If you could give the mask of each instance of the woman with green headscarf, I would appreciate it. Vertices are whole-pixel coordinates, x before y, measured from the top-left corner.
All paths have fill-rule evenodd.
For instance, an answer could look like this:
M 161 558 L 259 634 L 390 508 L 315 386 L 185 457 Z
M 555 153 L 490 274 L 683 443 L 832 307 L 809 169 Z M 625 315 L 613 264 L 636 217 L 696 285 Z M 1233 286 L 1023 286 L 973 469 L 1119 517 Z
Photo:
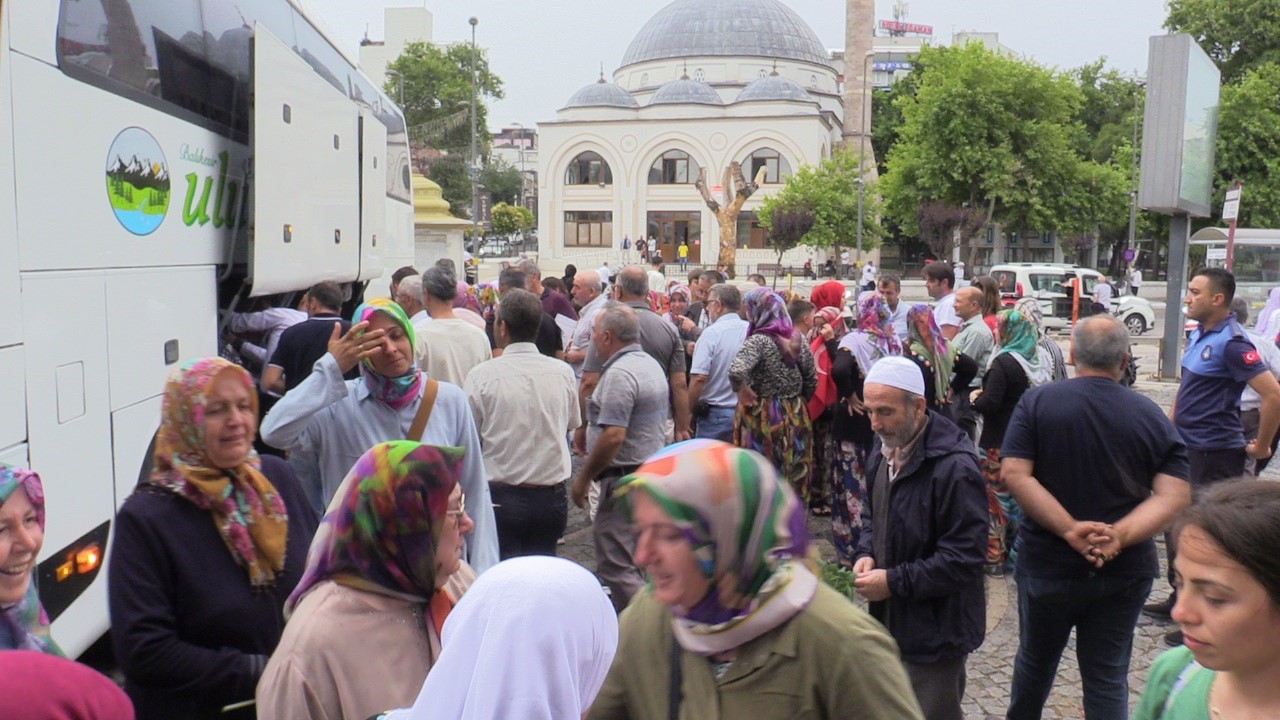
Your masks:
M 617 492 L 630 515 L 636 539 L 635 560 L 649 573 L 649 586 L 636 596 L 621 619 L 619 651 L 588 717 L 642 720 L 741 718 L 772 720 L 800 717 L 900 719 L 922 717 L 894 644 L 883 627 L 849 601 L 819 581 L 811 569 L 805 507 L 769 461 L 759 453 L 713 440 L 697 439 L 669 446 L 622 480 Z
M 998 314 L 997 348 L 980 390 L 975 390 L 972 396 L 974 410 L 982 415 L 984 420 L 979 442 L 982 469 L 987 482 L 990 522 L 988 540 L 987 572 L 995 576 L 1003 576 L 1005 569 L 1013 560 L 1012 547 L 1021 515 L 1020 508 L 1000 480 L 1000 449 L 1007 427 L 1019 400 L 1028 389 L 1050 382 L 1052 374 L 1049 357 L 1039 349 L 1039 332 L 1034 324 L 1019 310 L 1005 310 Z
M 398 304 L 379 297 L 357 307 L 350 330 L 343 334 L 336 326 L 327 353 L 318 360 L 310 376 L 278 401 L 262 422 L 262 438 L 268 445 L 290 451 L 290 460 L 304 483 L 311 482 L 320 500 L 320 512 L 337 493 L 346 473 L 369 448 L 381 442 L 407 439 L 437 446 L 460 447 L 465 451 L 459 477 L 475 527 L 467 542 L 466 559 L 479 572 L 498 562 L 497 532 L 479 438 L 467 396 L 457 385 L 433 381 L 417 366 L 413 349 L 416 335 L 408 317 Z M 429 418 L 420 437 L 406 437 L 424 404 L 429 404 Z M 362 377 L 344 381 L 343 372 L 358 366 Z
M 951 401 L 953 394 L 967 388 L 979 370 L 976 361 L 955 349 L 943 336 L 935 320 L 933 309 L 927 305 L 920 304 L 912 307 L 907 313 L 908 339 L 903 355 L 920 368 L 925 380 L 925 398 L 930 409 L 952 420 Z

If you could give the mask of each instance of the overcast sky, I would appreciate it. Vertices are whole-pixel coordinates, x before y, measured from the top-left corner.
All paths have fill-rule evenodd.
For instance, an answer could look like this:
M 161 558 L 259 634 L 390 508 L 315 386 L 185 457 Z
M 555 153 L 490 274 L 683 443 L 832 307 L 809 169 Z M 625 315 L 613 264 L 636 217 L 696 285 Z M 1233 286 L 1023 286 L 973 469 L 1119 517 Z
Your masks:
M 493 69 L 505 83 L 506 98 L 495 103 L 489 117 L 492 129 L 518 122 L 528 126 L 551 119 L 576 90 L 598 78 L 602 61 L 609 79 L 636 32 L 670 0 L 629 0 L 621 3 L 592 0 L 429 0 L 424 4 L 433 13 L 435 42 L 470 41 L 469 16 L 478 16 L 477 44 L 488 49 Z M 1109 65 L 1125 72 L 1145 73 L 1148 36 L 1164 33 L 1165 1 L 1157 0 L 911 0 L 907 21 L 933 26 L 935 43 L 947 44 L 953 31 L 999 32 L 1001 43 L 1045 65 L 1071 69 L 1106 55 Z M 366 29 L 373 40 L 383 39 L 383 8 L 415 5 L 414 0 L 300 0 L 353 58 Z M 783 0 L 815 30 L 827 48 L 843 48 L 844 3 L 837 0 Z M 877 0 L 877 19 L 892 19 L 893 0 Z

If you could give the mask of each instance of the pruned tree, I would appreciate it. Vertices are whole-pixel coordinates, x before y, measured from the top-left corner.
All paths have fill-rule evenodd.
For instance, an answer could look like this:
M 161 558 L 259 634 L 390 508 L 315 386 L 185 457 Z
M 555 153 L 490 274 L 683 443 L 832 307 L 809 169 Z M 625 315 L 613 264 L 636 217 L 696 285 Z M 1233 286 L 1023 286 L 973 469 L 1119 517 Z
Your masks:
M 767 224 L 768 232 L 767 239 L 770 246 L 778 255 L 778 263 L 781 267 L 783 255 L 788 251 L 800 245 L 813 228 L 817 217 L 812 207 L 802 204 L 774 207 L 769 215 Z M 775 289 L 777 279 L 775 274 Z
M 731 269 L 736 263 L 736 250 L 737 218 L 745 201 L 756 191 L 766 176 L 767 170 L 763 165 L 749 184 L 743 175 L 740 163 L 735 161 L 730 164 L 727 175 L 733 182 L 732 187 L 726 182 L 723 194 L 723 204 L 714 198 L 706 181 L 706 169 L 701 167 L 695 184 L 708 208 L 716 215 L 720 230 L 718 258 L 716 263 L 728 265 Z
M 954 207 L 939 201 L 931 201 L 920 206 L 917 211 L 916 220 L 921 240 L 927 243 L 930 248 L 938 258 L 949 260 L 955 248 L 964 246 L 986 224 L 987 216 L 984 211 L 963 207 Z

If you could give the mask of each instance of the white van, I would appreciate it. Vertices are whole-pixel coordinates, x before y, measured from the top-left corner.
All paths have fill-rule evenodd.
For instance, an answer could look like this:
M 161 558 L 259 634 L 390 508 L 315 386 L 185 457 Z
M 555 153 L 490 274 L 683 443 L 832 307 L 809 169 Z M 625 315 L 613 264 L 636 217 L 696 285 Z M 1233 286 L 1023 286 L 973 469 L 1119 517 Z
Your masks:
M 1071 306 L 1066 284 L 1074 277 L 1078 278 L 1082 291 L 1082 304 L 1090 303 L 1096 286 L 1103 276 L 1098 271 L 1069 264 L 1053 263 L 1007 263 L 994 266 L 989 273 L 999 284 L 1002 297 L 1007 305 L 1024 296 L 1035 297 L 1040 304 L 1046 327 L 1059 330 L 1065 329 L 1070 324 Z M 1112 296 L 1110 311 L 1125 324 L 1130 334 L 1134 336 L 1141 335 L 1155 325 L 1155 314 L 1150 302 L 1143 298 L 1132 295 L 1121 295 L 1117 286 L 1113 284 L 1116 289 Z M 1086 305 L 1081 314 L 1088 314 Z

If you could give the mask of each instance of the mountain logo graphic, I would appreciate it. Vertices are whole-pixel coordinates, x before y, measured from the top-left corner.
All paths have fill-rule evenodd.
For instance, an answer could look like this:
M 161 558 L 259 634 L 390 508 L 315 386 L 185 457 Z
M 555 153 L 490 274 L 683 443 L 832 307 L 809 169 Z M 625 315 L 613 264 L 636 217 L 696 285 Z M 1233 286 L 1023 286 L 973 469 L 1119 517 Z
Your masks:
M 167 213 L 170 199 L 170 178 L 166 159 L 159 144 L 149 132 L 139 127 L 129 127 L 120 132 L 111 145 L 106 162 L 106 183 L 109 202 L 116 217 L 123 227 L 131 233 L 141 236 L 154 232 L 162 223 Z

